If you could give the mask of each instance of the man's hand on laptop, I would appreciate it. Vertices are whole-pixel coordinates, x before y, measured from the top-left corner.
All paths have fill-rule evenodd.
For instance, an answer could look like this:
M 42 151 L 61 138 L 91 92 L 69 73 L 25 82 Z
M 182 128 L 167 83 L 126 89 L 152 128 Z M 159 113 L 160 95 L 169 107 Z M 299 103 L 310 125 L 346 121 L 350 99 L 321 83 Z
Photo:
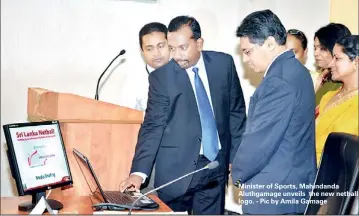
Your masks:
M 140 187 L 142 183 L 143 179 L 143 178 L 135 174 L 131 174 L 127 179 L 122 182 L 121 181 L 120 187 L 120 191 L 123 192 L 127 189 L 129 191 L 133 191 L 140 192 Z

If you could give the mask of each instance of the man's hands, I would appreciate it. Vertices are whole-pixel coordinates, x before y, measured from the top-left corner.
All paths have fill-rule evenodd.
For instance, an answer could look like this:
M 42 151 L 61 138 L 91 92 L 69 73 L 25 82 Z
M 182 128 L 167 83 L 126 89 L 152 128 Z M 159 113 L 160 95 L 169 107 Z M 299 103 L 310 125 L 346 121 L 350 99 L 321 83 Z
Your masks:
M 143 180 L 142 177 L 138 176 L 139 175 L 131 174 L 127 179 L 120 183 L 120 191 L 123 192 L 127 189 L 127 190 L 132 191 L 140 192 L 140 187 L 142 183 Z
M 126 190 L 139 192 L 140 191 L 140 187 L 142 183 L 143 179 L 143 178 L 135 174 L 131 174 L 127 179 L 120 183 L 120 191 L 123 192 Z M 232 164 L 229 164 L 229 177 L 230 179 L 231 175 Z

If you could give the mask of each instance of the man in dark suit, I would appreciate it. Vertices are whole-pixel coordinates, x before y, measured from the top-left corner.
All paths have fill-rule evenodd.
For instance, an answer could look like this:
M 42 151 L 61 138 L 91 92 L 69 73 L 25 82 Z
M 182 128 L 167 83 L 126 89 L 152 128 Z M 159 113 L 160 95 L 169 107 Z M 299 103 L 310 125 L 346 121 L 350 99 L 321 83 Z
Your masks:
M 232 57 L 227 54 L 216 52 L 202 51 L 203 43 L 200 26 L 194 18 L 185 16 L 180 16 L 173 19 L 168 26 L 168 42 L 173 60 L 153 72 L 149 76 L 150 85 L 148 103 L 144 121 L 140 130 L 130 177 L 121 184 L 121 190 L 133 187 L 137 190 L 143 181 L 150 173 L 153 163 L 156 162 L 155 185 L 157 187 L 179 177 L 205 166 L 212 161 L 216 160 L 220 163 L 217 168 L 204 170 L 161 189 L 158 193 L 160 198 L 175 211 L 187 211 L 194 214 L 224 214 L 225 183 L 228 178 L 229 166 L 238 148 L 245 125 L 245 104 L 239 80 Z
M 293 51 L 285 49 L 286 37 L 286 30 L 277 16 L 269 10 L 253 12 L 245 18 L 237 30 L 237 35 L 240 39 L 240 47 L 243 52 L 243 61 L 249 65 L 255 72 L 264 72 L 264 78 L 251 98 L 249 108 L 246 128 L 232 166 L 232 180 L 239 186 L 244 189 L 242 193 L 244 201 L 242 207 L 244 213 L 253 214 L 292 214 L 303 213 L 306 207 L 305 202 L 308 197 L 310 189 L 302 186 L 313 184 L 316 172 L 315 155 L 315 123 L 314 119 L 315 107 L 315 99 L 312 80 L 308 71 L 295 57 Z

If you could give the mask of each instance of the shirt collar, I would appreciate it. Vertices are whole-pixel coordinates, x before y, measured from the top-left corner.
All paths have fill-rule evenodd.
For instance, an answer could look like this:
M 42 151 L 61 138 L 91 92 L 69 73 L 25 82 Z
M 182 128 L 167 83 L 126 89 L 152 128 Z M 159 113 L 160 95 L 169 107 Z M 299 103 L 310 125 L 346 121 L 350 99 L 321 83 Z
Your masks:
M 152 73 L 155 69 L 153 68 L 147 64 L 146 65 L 146 69 L 148 73 Z
M 203 59 L 202 53 L 201 51 L 200 57 L 197 63 L 195 63 L 197 64 L 191 67 L 186 70 L 188 72 L 192 72 L 193 67 L 197 67 L 199 70 L 203 69 L 201 70 L 205 69 Z
M 268 66 L 263 76 L 264 77 L 267 75 L 268 71 L 270 68 L 272 64 L 279 56 L 288 51 L 290 50 L 287 49 L 285 50 L 275 57 L 274 57 Z

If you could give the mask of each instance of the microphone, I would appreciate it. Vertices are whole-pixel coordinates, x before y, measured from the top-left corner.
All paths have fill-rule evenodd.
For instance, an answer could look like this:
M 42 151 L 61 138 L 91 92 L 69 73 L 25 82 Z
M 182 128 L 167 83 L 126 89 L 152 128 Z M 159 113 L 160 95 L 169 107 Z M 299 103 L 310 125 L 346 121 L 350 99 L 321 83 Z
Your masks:
M 186 177 L 201 171 L 207 169 L 214 169 L 218 167 L 219 166 L 219 162 L 217 161 L 212 161 L 204 167 L 200 169 L 198 169 L 194 171 L 184 175 L 165 184 L 147 192 L 148 193 L 143 194 L 136 199 L 131 205 L 128 215 L 131 215 L 132 210 L 135 204 L 143 197 L 149 194 L 165 187 Z
M 101 79 L 107 70 L 114 61 L 116 59 L 120 56 L 124 54 L 125 54 L 126 51 L 124 49 L 122 50 L 121 50 L 119 54 L 113 59 L 102 73 L 97 82 L 96 92 L 95 96 L 95 100 L 99 100 L 99 84 Z

